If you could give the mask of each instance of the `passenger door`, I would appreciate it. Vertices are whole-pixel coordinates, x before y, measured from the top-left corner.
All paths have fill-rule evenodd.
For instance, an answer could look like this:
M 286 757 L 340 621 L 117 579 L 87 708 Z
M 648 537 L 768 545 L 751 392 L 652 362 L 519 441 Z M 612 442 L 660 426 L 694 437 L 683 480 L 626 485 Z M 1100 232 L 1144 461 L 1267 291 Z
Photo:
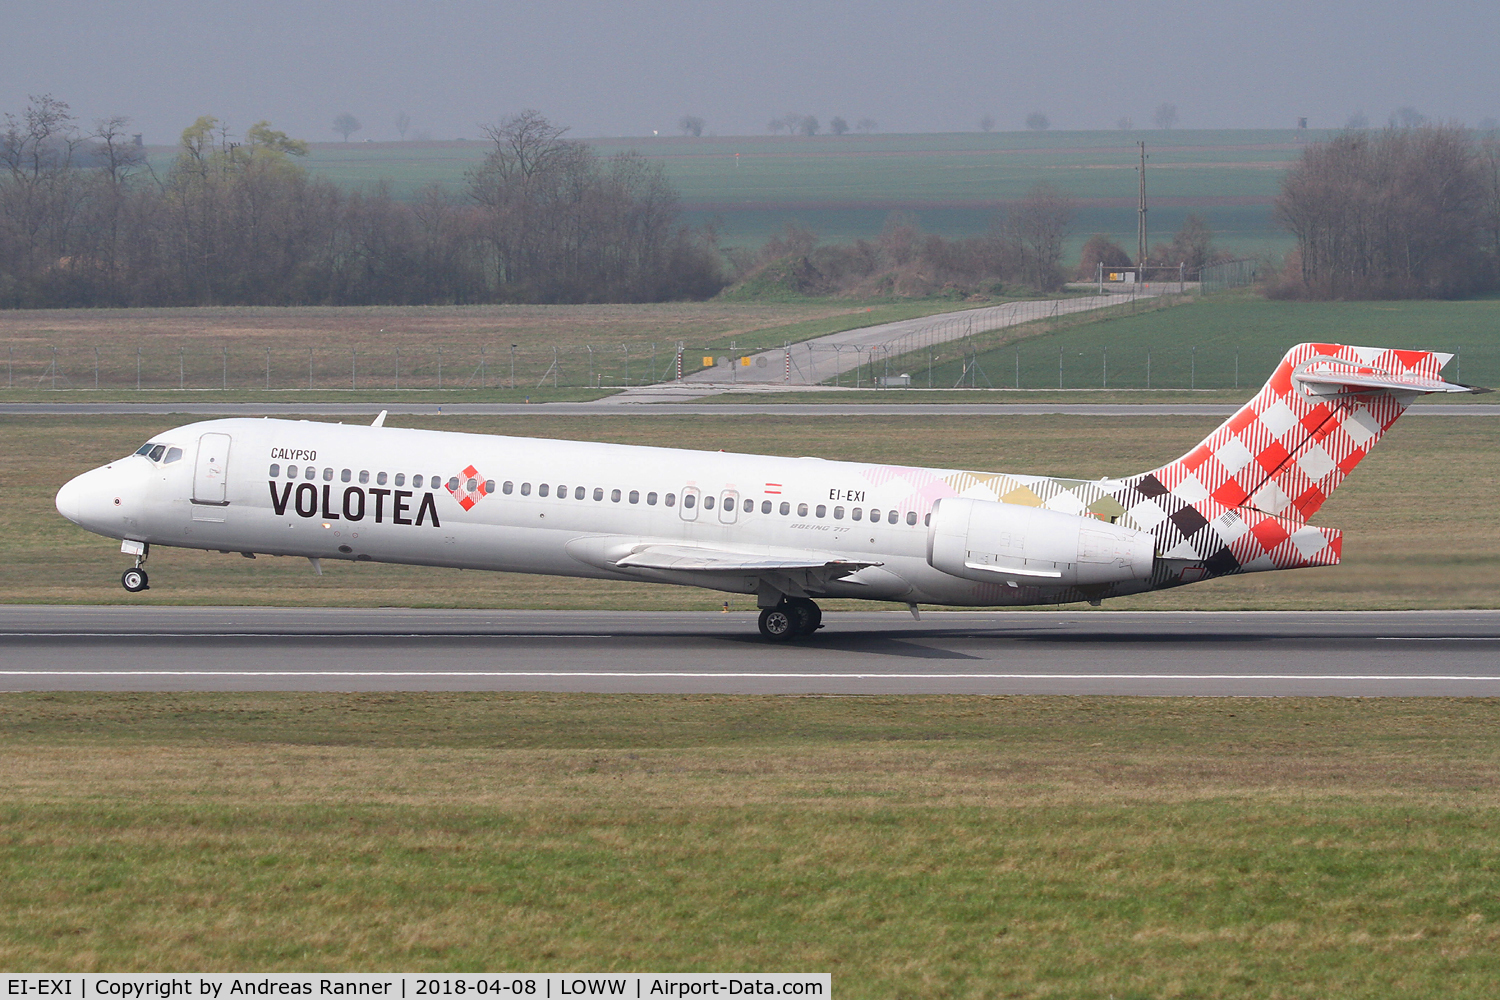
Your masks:
M 200 436 L 194 473 L 192 501 L 193 505 L 227 506 L 227 475 L 230 453 L 231 437 L 222 433 L 206 433 Z

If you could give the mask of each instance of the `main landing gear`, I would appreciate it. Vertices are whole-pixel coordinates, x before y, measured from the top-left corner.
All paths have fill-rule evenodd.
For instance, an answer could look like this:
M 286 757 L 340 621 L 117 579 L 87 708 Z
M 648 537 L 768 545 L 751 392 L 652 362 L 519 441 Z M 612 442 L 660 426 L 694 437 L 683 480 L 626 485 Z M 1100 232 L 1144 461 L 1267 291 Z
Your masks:
M 149 582 L 147 574 L 143 567 L 149 552 L 149 546 L 140 542 L 139 549 L 135 554 L 135 565 L 122 574 L 121 581 L 123 588 L 129 593 L 138 593 L 149 589 Z
M 789 641 L 794 638 L 810 636 L 822 627 L 822 611 L 810 598 L 783 598 L 778 606 L 761 610 L 759 621 L 759 629 L 762 635 L 769 640 L 777 642 Z

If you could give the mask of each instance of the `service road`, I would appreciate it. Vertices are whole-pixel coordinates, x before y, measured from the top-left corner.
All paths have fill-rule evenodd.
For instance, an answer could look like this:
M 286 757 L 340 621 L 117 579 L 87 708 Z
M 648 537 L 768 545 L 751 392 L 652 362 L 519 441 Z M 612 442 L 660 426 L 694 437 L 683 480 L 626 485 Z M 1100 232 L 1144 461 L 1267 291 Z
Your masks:
M 355 609 L 13 606 L 0 608 L 0 690 L 242 691 L 247 690 L 386 691 L 550 691 L 787 694 L 934 694 L 1470 696 L 1500 697 L 1500 611 L 1414 612 L 924 612 L 920 622 L 901 612 L 827 614 L 827 627 L 806 643 L 770 646 L 757 635 L 754 612 L 698 613 Z

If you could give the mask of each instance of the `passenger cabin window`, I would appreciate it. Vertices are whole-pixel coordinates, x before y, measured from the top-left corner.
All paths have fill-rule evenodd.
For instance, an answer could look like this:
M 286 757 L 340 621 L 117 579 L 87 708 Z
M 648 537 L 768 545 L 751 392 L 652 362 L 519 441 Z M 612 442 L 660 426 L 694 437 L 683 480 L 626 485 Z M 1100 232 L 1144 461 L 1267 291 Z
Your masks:
M 543 483 L 538 486 L 538 497 L 547 497 L 549 494 L 549 484 Z
M 870 523 L 879 523 L 881 520 L 881 514 L 880 510 L 872 508 L 869 513 Z
M 604 496 L 603 488 L 595 487 L 593 491 L 593 499 L 597 502 L 603 500 Z
M 403 473 L 397 473 L 394 477 L 394 485 L 398 487 L 406 485 L 406 475 Z
M 454 476 L 448 480 L 447 486 L 450 491 L 457 492 L 459 485 L 458 477 Z
M 808 510 L 808 505 L 804 503 L 797 504 L 797 516 L 802 517 L 807 516 Z
M 893 524 L 899 523 L 899 512 L 895 510 L 890 510 L 887 516 L 888 523 Z
M 915 511 L 908 511 L 905 518 L 907 525 L 915 525 L 917 521 L 917 515 Z
M 815 510 L 815 516 L 820 519 L 826 517 L 826 505 L 819 504 Z
M 484 492 L 488 495 L 496 492 L 496 483 L 492 480 L 486 480 L 484 486 Z M 416 485 L 420 486 L 420 478 L 419 476 Z
M 754 501 L 750 499 L 744 499 L 742 510 L 747 513 L 753 512 L 754 508 Z
M 376 481 L 377 485 L 386 485 L 387 481 L 387 473 L 382 471 L 376 474 Z
M 575 500 L 581 500 L 585 499 L 586 493 L 586 487 L 579 486 L 575 487 L 574 496 Z
M 631 490 L 628 495 L 628 502 L 631 504 L 638 504 L 640 500 L 640 493 L 636 490 Z
M 790 514 L 791 506 L 788 502 L 781 502 L 779 506 L 779 513 L 784 516 L 789 515 Z
M 851 509 L 851 519 L 854 521 L 860 521 L 862 518 L 862 509 L 857 507 Z
M 316 479 L 316 468 L 312 466 L 307 466 L 304 471 L 304 479 L 310 481 Z
M 672 493 L 666 493 L 664 499 L 664 506 L 669 507 L 674 507 L 676 500 L 676 496 Z
M 348 483 L 352 481 L 352 470 L 348 469 L 343 469 L 340 474 L 341 482 Z
M 708 495 L 703 498 L 703 505 L 704 509 L 713 509 L 715 505 L 715 497 L 712 495 Z M 687 506 L 691 506 L 691 504 L 687 504 Z
M 646 501 L 647 505 L 656 505 L 657 501 L 657 495 L 654 491 L 647 494 Z
M 531 492 L 531 483 L 522 483 L 520 490 L 521 496 L 528 496 Z
M 621 501 L 622 495 L 621 491 L 618 488 L 611 491 L 611 502 L 617 503 Z
M 360 470 L 358 478 L 358 482 L 363 485 L 369 483 L 370 479 L 370 473 L 366 470 Z
M 478 488 L 478 482 L 476 478 L 468 478 L 466 485 L 466 492 L 476 492 Z
M 691 494 L 686 494 L 683 499 L 683 505 L 687 508 L 693 508 L 697 499 Z M 669 499 L 668 506 L 671 506 L 670 499 L 672 495 L 668 494 Z
M 293 465 L 288 465 L 286 469 L 286 474 L 288 479 L 296 479 L 298 474 L 297 466 Z
M 845 510 L 842 506 L 835 506 L 833 509 L 833 518 L 837 520 L 841 520 L 844 518 Z
M 762 501 L 761 510 L 763 514 L 770 514 L 772 511 L 772 502 L 768 500 Z
M 510 495 L 513 491 L 513 481 L 505 481 L 502 486 L 502 490 L 505 495 Z
M 412 484 L 414 488 L 421 488 L 425 478 L 419 474 L 412 477 Z
M 334 470 L 331 468 L 324 468 L 322 477 L 324 481 L 330 482 L 333 481 L 334 475 Z
M 272 478 L 279 478 L 281 469 L 279 464 L 272 464 L 269 469 L 269 476 Z
M 924 526 L 930 527 L 931 512 L 930 512 L 924 516 Z

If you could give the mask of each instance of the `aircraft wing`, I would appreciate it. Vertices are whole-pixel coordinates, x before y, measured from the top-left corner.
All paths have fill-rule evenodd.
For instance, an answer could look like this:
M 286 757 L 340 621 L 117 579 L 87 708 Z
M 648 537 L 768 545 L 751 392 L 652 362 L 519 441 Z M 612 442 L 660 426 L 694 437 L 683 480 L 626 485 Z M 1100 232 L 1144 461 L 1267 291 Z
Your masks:
M 854 573 L 862 569 L 882 565 L 877 561 L 860 561 L 813 551 L 785 555 L 745 552 L 713 547 L 658 544 L 639 546 L 635 551 L 614 561 L 617 567 L 695 572 L 783 572 L 803 570 L 824 572 L 833 578 Z

